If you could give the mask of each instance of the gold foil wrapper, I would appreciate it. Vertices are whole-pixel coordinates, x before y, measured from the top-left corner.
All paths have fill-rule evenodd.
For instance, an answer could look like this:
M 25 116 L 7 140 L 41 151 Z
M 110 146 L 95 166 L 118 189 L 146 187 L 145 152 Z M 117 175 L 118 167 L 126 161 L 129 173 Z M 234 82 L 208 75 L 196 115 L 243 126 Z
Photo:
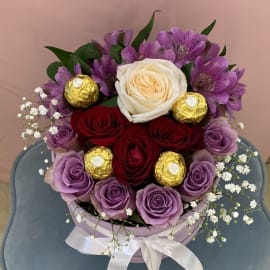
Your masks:
M 100 147 L 95 147 L 91 149 L 85 154 L 84 159 L 85 171 L 91 175 L 95 180 L 100 180 L 104 179 L 108 177 L 112 174 L 113 169 L 112 168 L 112 161 L 113 155 L 110 149 L 102 146 L 98 146 Z
M 182 183 L 186 174 L 186 166 L 185 161 L 182 155 L 171 151 L 162 152 L 158 160 L 155 165 L 155 175 L 156 181 L 162 185 L 167 186 L 172 186 L 170 187 L 176 186 Z
M 203 119 L 206 114 L 208 110 L 207 104 L 205 98 L 201 94 L 192 92 L 187 92 L 184 96 L 178 99 L 173 106 L 172 109 L 173 114 L 174 118 L 180 122 L 187 123 L 198 123 Z
M 65 97 L 69 104 L 76 108 L 87 108 L 98 100 L 99 95 L 99 91 L 98 86 L 94 80 L 90 77 L 86 75 L 82 75 L 80 74 L 68 81 L 65 87 L 64 94 Z

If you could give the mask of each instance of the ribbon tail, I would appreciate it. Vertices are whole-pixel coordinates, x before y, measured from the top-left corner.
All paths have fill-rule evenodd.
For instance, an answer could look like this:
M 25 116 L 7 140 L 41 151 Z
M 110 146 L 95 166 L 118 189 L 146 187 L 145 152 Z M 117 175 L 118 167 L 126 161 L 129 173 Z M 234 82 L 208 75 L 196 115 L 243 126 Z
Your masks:
M 155 249 L 151 248 L 151 243 L 149 246 L 149 241 L 145 239 L 141 248 L 142 255 L 146 265 L 147 265 L 148 270 L 156 270 L 160 268 L 162 257 L 161 253 L 157 252 Z
M 107 250 L 111 243 L 111 238 L 96 238 L 92 239 L 89 235 L 79 227 L 77 225 L 66 239 L 66 243 L 71 247 L 84 254 L 93 255 L 101 255 L 106 250 Z M 108 266 L 107 270 L 127 270 L 129 264 L 131 259 L 136 252 L 136 251 L 140 249 L 141 247 L 142 240 L 137 240 L 133 239 L 135 240 L 130 241 L 128 245 L 122 246 L 120 250 L 112 255 L 110 260 Z
M 131 240 L 128 245 L 122 247 L 120 251 L 121 252 L 116 252 L 111 258 L 109 262 L 107 270 L 127 270 L 130 261 L 134 255 L 141 247 L 141 245 L 142 241 L 140 240 Z
M 68 245 L 72 248 L 84 254 L 99 255 L 101 255 L 107 247 L 108 244 L 110 239 L 106 238 L 99 238 L 93 239 L 77 226 L 75 226 L 75 227 L 65 240 L 66 244 Z
M 152 248 L 161 253 L 166 255 L 166 256 L 170 257 L 186 270 L 203 270 L 203 267 L 200 261 L 192 251 L 182 244 L 172 240 L 170 240 L 159 238 L 155 238 L 157 239 L 152 239 L 149 242 Z

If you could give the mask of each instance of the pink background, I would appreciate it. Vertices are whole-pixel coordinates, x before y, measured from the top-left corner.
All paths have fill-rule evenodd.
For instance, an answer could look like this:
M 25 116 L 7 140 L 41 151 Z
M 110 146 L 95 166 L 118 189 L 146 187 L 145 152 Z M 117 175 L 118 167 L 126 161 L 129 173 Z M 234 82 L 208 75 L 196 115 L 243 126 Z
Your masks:
M 45 69 L 54 59 L 50 52 L 43 48 L 44 44 L 63 48 L 67 50 L 74 50 L 82 44 L 92 39 L 101 41 L 104 33 L 121 28 L 130 28 L 136 31 L 147 22 L 153 10 L 158 9 L 163 10 L 157 17 L 153 37 L 160 29 L 167 29 L 171 26 L 178 26 L 184 29 L 194 29 L 199 31 L 215 18 L 217 19 L 217 26 L 210 36 L 211 40 L 227 45 L 227 56 L 230 62 L 246 68 L 244 81 L 248 86 L 244 101 L 244 110 L 236 116 L 239 121 L 243 121 L 246 127 L 243 134 L 258 147 L 264 159 L 270 155 L 270 122 L 268 117 L 270 113 L 269 69 L 270 63 L 269 53 L 270 43 L 269 29 L 270 25 L 270 5 L 268 0 L 253 1 L 247 0 L 228 0 L 224 1 L 210 0 L 195 1 L 179 0 L 147 0 L 113 0 L 109 1 L 101 0 L 78 0 L 74 1 L 62 0 L 15 0 L 11 1 L 1 1 L 0 32 L 1 39 L 0 46 L 1 51 L 0 58 L 1 103 L 0 114 L 1 127 L 0 132 L 0 180 L 8 181 L 10 168 L 17 153 L 21 151 L 24 143 L 19 137 L 22 130 L 21 122 L 16 118 L 22 96 L 31 97 L 34 88 L 47 80 Z

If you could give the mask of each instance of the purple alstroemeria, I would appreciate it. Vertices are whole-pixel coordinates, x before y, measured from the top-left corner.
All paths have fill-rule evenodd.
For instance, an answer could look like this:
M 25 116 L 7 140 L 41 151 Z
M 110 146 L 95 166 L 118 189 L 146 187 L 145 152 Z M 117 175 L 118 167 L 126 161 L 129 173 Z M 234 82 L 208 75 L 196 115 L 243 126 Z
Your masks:
M 143 42 L 140 46 L 138 52 L 131 46 L 128 46 L 122 50 L 121 54 L 123 62 L 124 63 L 131 63 L 135 61 L 140 60 L 147 58 L 158 59 L 163 59 L 168 60 L 174 62 L 175 60 L 175 54 L 173 50 L 171 49 L 166 49 L 161 46 L 158 42 L 159 41 L 156 41 L 152 42 Z
M 48 117 L 52 117 L 53 113 L 57 112 L 61 113 L 63 117 L 70 115 L 71 112 L 69 110 L 64 103 L 63 96 L 64 89 L 66 84 L 73 76 L 66 68 L 62 66 L 63 67 L 59 67 L 57 72 L 55 76 L 55 81 L 50 80 L 42 86 L 44 92 L 47 96 L 47 97 L 41 100 L 41 103 L 48 108 Z M 81 72 L 81 68 L 79 64 L 75 64 L 74 70 L 75 74 L 80 74 Z M 54 102 L 51 101 L 54 99 Z
M 92 77 L 95 81 L 100 87 L 100 91 L 106 96 L 110 96 L 115 94 L 116 92 L 114 84 L 116 80 L 116 76 L 117 64 L 113 58 L 109 55 L 103 55 L 101 59 L 97 60 L 98 59 L 94 60 L 93 64 L 91 68 Z
M 63 98 L 63 94 L 61 94 L 54 98 L 54 100 L 49 103 L 49 105 L 48 110 L 49 108 L 48 115 L 49 117 L 53 117 L 52 116 L 55 112 L 59 112 L 60 113 L 62 117 L 60 118 L 68 118 L 70 117 L 72 112 L 71 111 L 67 105 Z
M 169 32 L 165 31 L 159 32 L 157 36 L 157 40 L 163 48 L 168 49 L 173 49 L 176 57 L 175 60 L 175 64 L 180 68 L 184 65 L 190 63 L 188 62 L 194 61 L 197 57 L 201 55 L 204 50 L 206 46 L 207 37 L 198 33 L 194 31 L 187 31 L 185 32 L 180 29 L 174 26 Z
M 105 43 L 104 48 L 108 55 L 110 53 L 110 49 L 112 45 L 115 45 L 120 44 L 124 46 L 125 47 L 129 45 L 132 39 L 133 33 L 132 31 L 127 29 L 128 30 L 120 30 L 114 31 L 110 33 L 105 34 L 104 39 Z
M 245 84 L 239 82 L 244 72 L 244 69 L 241 70 L 237 69 L 234 71 L 237 77 L 237 82 L 234 87 L 230 88 L 228 92 L 229 94 L 229 99 L 226 105 L 226 109 L 229 114 L 232 115 L 233 111 L 240 111 L 242 107 L 242 103 L 241 101 L 244 94 L 246 90 L 245 88 Z
M 138 57 L 138 53 L 131 45 L 129 46 L 128 46 L 121 51 L 121 55 L 123 63 L 125 64 L 129 63 L 133 63 L 133 62 L 137 61 Z
M 198 57 L 195 62 L 194 68 L 192 69 L 191 76 L 191 84 L 194 90 L 204 95 L 207 101 L 210 111 L 214 115 L 218 115 L 218 106 L 227 104 L 230 96 L 229 91 L 233 86 L 235 86 L 238 79 L 237 74 L 233 71 L 228 71 L 228 62 L 224 57 L 218 56 L 206 62 L 204 57 Z
M 206 42 L 206 46 L 201 56 L 203 56 L 205 61 L 208 61 L 218 56 L 220 51 L 220 46 L 218 44 L 210 42 Z

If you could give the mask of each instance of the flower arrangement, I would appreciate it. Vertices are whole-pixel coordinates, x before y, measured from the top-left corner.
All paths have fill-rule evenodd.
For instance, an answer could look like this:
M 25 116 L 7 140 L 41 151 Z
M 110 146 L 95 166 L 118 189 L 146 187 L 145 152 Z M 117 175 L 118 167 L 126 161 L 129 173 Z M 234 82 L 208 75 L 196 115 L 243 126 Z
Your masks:
M 67 203 L 77 226 L 67 241 L 72 246 L 82 252 L 90 254 L 107 254 L 112 256 L 108 270 L 121 253 L 128 257 L 127 263 L 139 249 L 149 269 L 158 269 L 162 255 L 152 258 L 156 251 L 171 256 L 167 244 L 173 245 L 173 253 L 179 253 L 173 257 L 176 261 L 182 249 L 192 256 L 193 264 L 201 266 L 195 255 L 183 245 L 190 241 L 200 229 L 207 232 L 207 243 L 227 241 L 218 228 L 219 219 L 228 224 L 239 217 L 239 204 L 232 196 L 255 192 L 256 186 L 240 178 L 249 173 L 248 161 L 258 154 L 250 149 L 242 149 L 241 154 L 236 155 L 239 139 L 236 130 L 231 127 L 228 119 L 234 120 L 234 112 L 241 110 L 241 99 L 245 91 L 245 85 L 239 81 L 244 73 L 226 60 L 226 46 L 221 50 L 218 44 L 212 42 L 207 37 L 215 25 L 215 21 L 200 33 L 193 31 L 184 31 L 176 27 L 158 33 L 154 41 L 147 41 L 154 23 L 155 11 L 149 22 L 134 39 L 131 30 L 119 30 L 105 35 L 103 44 L 93 41 L 82 46 L 72 53 L 53 47 L 46 47 L 60 59 L 48 66 L 47 71 L 50 81 L 35 89 L 38 99 L 37 104 L 24 98 L 19 116 L 25 120 L 27 126 L 22 135 L 23 139 L 43 138 L 52 154 L 52 165 L 47 167 L 45 180 Z M 249 214 L 257 208 L 257 202 L 250 199 L 248 207 L 244 209 L 243 221 L 250 225 L 253 221 Z M 85 241 L 88 236 L 91 240 L 92 250 L 83 250 L 75 239 Z M 223 203 L 218 203 L 223 196 L 230 198 L 232 207 L 225 210 Z M 132 246 L 137 245 L 128 256 L 125 248 Z M 42 127 L 43 119 L 48 119 L 48 126 Z M 185 259 L 181 258 L 181 265 L 185 267 Z M 46 171 L 42 168 L 38 171 L 43 175 Z

